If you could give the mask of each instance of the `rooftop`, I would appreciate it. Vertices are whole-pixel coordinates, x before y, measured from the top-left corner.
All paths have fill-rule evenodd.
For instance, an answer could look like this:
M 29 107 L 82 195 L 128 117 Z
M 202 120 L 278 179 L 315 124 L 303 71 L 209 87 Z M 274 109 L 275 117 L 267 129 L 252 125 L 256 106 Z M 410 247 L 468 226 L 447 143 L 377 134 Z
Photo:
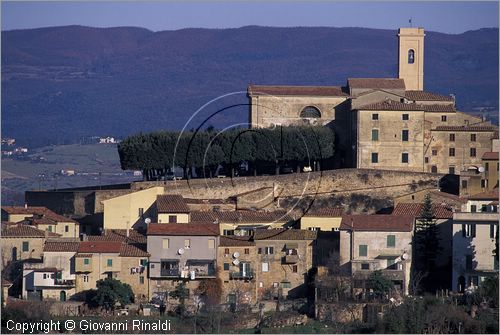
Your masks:
M 249 85 L 247 91 L 249 95 L 259 95 L 282 96 L 292 95 L 305 96 L 338 96 L 345 97 L 349 95 L 344 92 L 341 86 L 278 86 L 272 85 L 268 86 L 264 85 Z
M 45 207 L 21 206 L 1 206 L 2 210 L 9 214 L 15 214 L 36 215 L 48 218 L 57 222 L 76 222 L 75 220 L 65 217 L 56 213 Z
M 183 195 L 158 195 L 156 203 L 157 207 L 158 213 L 189 213 L 190 211 L 189 207 L 182 196 Z
M 482 157 L 483 160 L 499 160 L 499 152 L 485 152 Z
M 43 250 L 45 252 L 76 252 L 78 251 L 80 242 L 74 241 L 62 242 L 64 241 L 46 241 L 44 245 Z
M 317 232 L 315 231 L 304 230 L 294 229 L 256 229 L 253 238 L 255 241 L 260 240 L 313 240 L 317 238 Z
M 29 225 L 18 223 L 17 224 L 13 223 L 8 223 L 2 222 L 2 229 L 1 236 L 5 238 L 6 237 L 23 237 L 27 238 L 30 237 L 35 238 L 56 237 L 60 237 L 61 235 L 54 233 L 38 229 L 35 227 Z
M 341 207 L 337 207 L 333 208 L 327 208 L 315 209 L 311 209 L 302 216 L 304 217 L 341 217 L 344 213 L 344 209 Z
M 487 191 L 473 195 L 466 197 L 470 200 L 498 200 L 499 198 L 498 186 L 492 190 Z
M 398 203 L 392 213 L 392 215 L 403 216 L 411 216 L 416 218 L 420 217 L 423 209 L 424 205 L 423 203 Z M 449 219 L 453 218 L 453 213 L 452 209 L 448 206 L 443 206 L 439 204 L 433 204 L 432 207 L 433 214 L 436 219 Z
M 403 79 L 395 78 L 348 78 L 348 85 L 350 88 L 373 89 L 373 88 L 382 89 L 398 89 L 405 90 L 405 84 Z
M 254 246 L 255 244 L 252 240 L 251 236 L 221 236 L 220 239 L 220 244 L 218 244 L 222 247 L 237 247 L 250 246 Z
M 129 229 L 128 238 L 127 237 L 127 229 L 111 229 L 109 230 L 105 230 L 103 235 L 91 235 L 87 236 L 88 241 L 121 241 L 119 242 L 128 241 L 134 243 L 138 243 L 140 244 L 147 243 L 147 239 L 146 235 L 139 232 L 133 229 Z
M 147 235 L 179 236 L 218 236 L 220 231 L 219 230 L 219 225 L 211 223 L 174 223 L 162 224 L 156 223 L 154 224 L 150 224 L 148 228 Z
M 422 105 L 414 103 L 404 103 L 396 101 L 390 100 L 386 100 L 374 103 L 361 106 L 356 109 L 361 110 L 379 110 L 402 111 L 415 111 L 438 112 L 455 112 L 455 107 L 450 104 L 444 104 Z
M 455 100 L 452 96 L 442 95 L 424 91 L 414 90 L 407 90 L 405 94 L 406 98 L 410 100 L 417 101 L 449 101 L 451 102 Z
M 246 223 L 264 223 L 283 222 L 287 222 L 292 220 L 291 216 L 285 211 L 274 211 L 270 212 L 266 211 L 238 210 L 234 211 L 220 211 L 216 212 L 210 211 L 195 211 L 191 212 L 191 218 L 192 222 L 213 222 L 217 220 L 222 223 L 233 223 L 237 224 Z
M 495 126 L 484 125 L 482 126 L 469 126 L 463 125 L 465 126 L 438 126 L 434 129 L 432 130 L 441 131 L 458 131 L 477 132 L 493 132 L 497 130 Z
M 414 216 L 385 215 L 378 214 L 376 215 L 347 215 L 343 217 L 340 227 L 341 230 L 368 231 L 389 232 L 411 232 L 413 229 Z
M 106 253 L 114 253 L 119 254 L 120 257 L 149 257 L 149 254 L 145 250 L 146 246 L 144 245 L 127 244 L 127 243 L 111 241 L 85 241 L 80 243 L 80 245 L 78 249 L 78 253 L 81 254 Z

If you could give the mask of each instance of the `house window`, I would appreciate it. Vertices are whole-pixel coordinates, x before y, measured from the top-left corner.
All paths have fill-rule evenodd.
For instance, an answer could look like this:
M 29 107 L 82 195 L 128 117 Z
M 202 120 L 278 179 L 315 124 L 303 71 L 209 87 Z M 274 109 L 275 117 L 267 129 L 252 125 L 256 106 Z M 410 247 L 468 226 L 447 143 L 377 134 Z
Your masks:
M 249 248 L 245 248 L 244 250 L 244 254 L 249 254 Z
M 48 231 L 51 232 L 52 232 L 52 226 L 49 225 L 48 227 Z
M 144 212 L 144 208 L 138 208 L 138 216 L 141 217 L 143 216 Z
M 177 223 L 177 215 L 169 215 L 168 218 L 168 222 L 171 223 Z
M 22 251 L 24 252 L 28 252 L 29 250 L 29 243 L 30 242 L 26 241 L 22 243 Z
M 425 157 L 424 159 L 425 163 L 429 163 L 429 157 Z
M 449 141 L 454 142 L 455 140 L 455 134 L 454 133 L 450 133 L 449 136 Z
M 223 235 L 228 236 L 233 236 L 234 234 L 234 230 L 232 230 L 224 229 L 223 231 Z
M 472 270 L 473 268 L 473 256 L 471 255 L 466 255 L 466 270 Z
M 225 248 L 224 250 L 224 254 L 227 255 L 231 252 L 230 251 L 229 248 Z
M 84 265 L 89 265 L 90 263 L 90 259 L 88 258 L 84 258 Z
M 436 149 L 432 149 L 431 153 L 432 151 L 432 156 L 437 156 L 437 150 Z
M 366 245 L 359 245 L 359 256 L 362 257 L 366 257 L 367 255 L 368 246 Z
M 165 238 L 162 241 L 162 248 L 164 249 L 168 249 L 169 247 L 169 239 Z
M 148 260 L 146 259 L 141 259 L 140 261 L 140 265 L 143 266 L 147 266 Z
M 476 157 L 476 148 L 470 148 L 470 157 Z
M 291 284 L 290 282 L 286 282 L 285 281 L 281 282 L 282 289 L 283 288 L 291 288 Z
M 48 274 L 43 273 L 45 274 L 43 274 L 43 279 L 48 279 Z
M 471 140 L 471 142 L 475 142 L 476 140 L 476 134 L 471 134 L 470 138 Z
M 378 141 L 379 137 L 379 130 L 377 129 L 372 129 L 372 141 Z
M 139 276 L 139 284 L 144 284 L 145 283 L 145 279 L 144 276 Z
M 372 113 L 372 120 L 379 120 L 379 114 L 378 113 L 374 113 L 373 115 Z
M 455 167 L 454 166 L 450 166 L 449 169 L 449 174 L 455 174 Z
M 409 114 L 402 114 L 402 120 L 407 121 L 405 120 L 409 120 Z
M 487 205 L 484 205 L 484 203 L 481 207 L 481 212 L 487 212 Z
M 486 186 L 486 180 L 485 179 L 481 179 L 481 188 L 485 188 Z
M 402 141 L 408 141 L 409 139 L 409 130 L 402 130 Z
M 369 270 L 370 268 L 370 264 L 368 263 L 361 263 L 361 270 Z
M 475 205 L 471 205 L 470 207 L 470 211 L 474 213 L 477 212 L 477 206 Z
M 396 245 L 396 236 L 394 235 L 387 235 L 387 247 L 389 247 L 394 248 Z
M 89 281 L 89 276 L 87 275 L 83 275 L 83 282 L 88 283 Z
M 301 111 L 300 116 L 302 118 L 321 118 L 321 114 L 318 108 L 317 108 L 313 106 L 307 106 Z
M 112 267 L 113 265 L 113 260 L 111 259 L 107 259 L 107 267 Z
M 409 161 L 408 153 L 402 153 L 401 160 L 402 163 L 408 163 Z
M 230 264 L 228 263 L 224 263 L 223 266 L 224 271 L 229 271 L 230 267 Z
M 413 64 L 415 60 L 415 51 L 413 49 L 409 49 L 408 54 L 408 64 Z
M 444 122 L 448 121 L 447 120 L 447 116 L 446 115 L 442 115 L 441 117 L 441 121 Z
M 274 252 L 274 248 L 272 247 L 265 247 L 264 250 L 264 254 L 273 254 Z
M 374 163 L 378 163 L 378 153 L 372 153 L 371 156 L 371 162 Z
M 431 165 L 431 173 L 437 173 L 437 166 L 433 165 L 432 167 Z
M 465 237 L 476 237 L 476 224 L 462 224 L 462 236 Z
M 449 155 L 450 157 L 454 157 L 455 155 L 455 148 L 449 148 Z
M 297 273 L 298 271 L 298 266 L 297 265 L 293 265 L 292 268 L 292 272 Z
M 461 185 L 462 189 L 467 189 L 468 185 L 468 184 L 467 180 L 462 180 Z
M 190 248 L 190 239 L 185 239 L 184 242 L 184 247 L 186 248 Z
M 265 262 L 263 262 L 262 265 L 262 272 L 268 272 L 269 270 L 269 263 Z
M 485 171 L 489 171 L 489 163 L 485 163 Z
M 213 239 L 209 239 L 208 242 L 208 248 L 210 249 L 214 249 L 215 247 L 215 240 Z

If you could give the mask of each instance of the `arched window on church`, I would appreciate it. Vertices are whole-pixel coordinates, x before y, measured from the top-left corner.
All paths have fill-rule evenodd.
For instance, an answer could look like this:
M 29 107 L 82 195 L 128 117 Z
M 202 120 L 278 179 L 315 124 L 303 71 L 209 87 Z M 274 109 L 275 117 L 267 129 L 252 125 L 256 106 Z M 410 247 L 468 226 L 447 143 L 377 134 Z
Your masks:
M 321 114 L 318 108 L 317 108 L 313 106 L 307 106 L 301 111 L 300 116 L 302 118 L 321 118 Z
M 415 59 L 414 59 L 415 57 L 415 53 L 413 49 L 410 49 L 408 52 L 408 62 L 409 64 L 413 64 Z

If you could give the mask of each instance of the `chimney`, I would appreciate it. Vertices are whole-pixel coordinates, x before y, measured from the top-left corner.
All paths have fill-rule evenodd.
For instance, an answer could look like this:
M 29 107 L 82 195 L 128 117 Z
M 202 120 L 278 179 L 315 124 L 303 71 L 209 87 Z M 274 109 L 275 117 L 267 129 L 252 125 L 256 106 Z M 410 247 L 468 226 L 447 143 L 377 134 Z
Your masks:
M 25 201 L 24 208 L 27 209 L 28 205 Z
M 49 236 L 49 231 L 47 230 L 45 230 L 44 234 L 45 232 L 45 238 L 46 240 Z

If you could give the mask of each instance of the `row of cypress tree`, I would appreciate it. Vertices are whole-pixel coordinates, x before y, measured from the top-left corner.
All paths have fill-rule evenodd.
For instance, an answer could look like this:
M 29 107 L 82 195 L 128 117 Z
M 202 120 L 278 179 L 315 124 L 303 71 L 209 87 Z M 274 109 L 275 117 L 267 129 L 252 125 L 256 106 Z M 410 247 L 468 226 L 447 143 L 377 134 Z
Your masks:
M 281 165 L 309 165 L 311 161 L 320 161 L 331 159 L 334 154 L 334 131 L 327 127 L 290 126 L 286 127 L 248 129 L 234 129 L 218 132 L 213 130 L 181 132 L 163 131 L 134 135 L 127 138 L 118 145 L 118 149 L 122 170 L 143 170 L 146 179 L 151 180 L 163 175 L 174 167 L 182 167 L 186 174 L 188 169 L 194 168 L 211 174 L 217 166 L 221 165 L 231 169 L 239 165 L 243 161 L 249 162 L 256 174 L 257 166 Z

